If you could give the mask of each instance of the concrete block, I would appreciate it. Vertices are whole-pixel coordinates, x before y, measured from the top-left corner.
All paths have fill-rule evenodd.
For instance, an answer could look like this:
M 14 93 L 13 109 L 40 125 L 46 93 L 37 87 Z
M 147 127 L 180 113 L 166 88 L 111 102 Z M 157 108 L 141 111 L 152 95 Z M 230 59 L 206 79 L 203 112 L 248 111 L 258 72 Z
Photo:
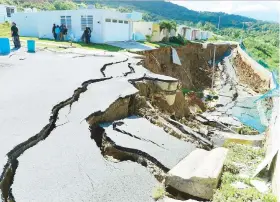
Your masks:
M 231 133 L 218 131 L 214 131 L 214 135 L 215 133 L 213 140 L 214 144 L 218 146 L 222 146 L 229 143 L 235 143 L 247 145 L 256 146 L 262 146 L 265 136 L 264 134 L 256 135 L 242 135 Z
M 221 147 L 208 151 L 201 149 L 197 149 L 191 153 L 181 161 L 173 168 L 169 171 L 165 182 L 167 186 L 170 186 L 180 191 L 200 198 L 207 199 L 211 199 L 214 193 L 214 190 L 217 188 L 219 180 L 220 179 L 224 163 L 228 150 Z

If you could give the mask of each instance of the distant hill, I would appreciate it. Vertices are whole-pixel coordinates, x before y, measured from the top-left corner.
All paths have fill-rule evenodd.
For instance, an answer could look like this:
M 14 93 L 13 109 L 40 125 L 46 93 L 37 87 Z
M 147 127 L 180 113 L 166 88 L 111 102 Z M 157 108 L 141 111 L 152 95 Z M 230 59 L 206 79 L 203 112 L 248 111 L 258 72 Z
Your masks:
M 233 15 L 220 12 L 219 13 L 211 12 L 202 12 L 194 11 L 178 5 L 169 2 L 161 1 L 101 1 L 93 1 L 73 0 L 76 2 L 98 3 L 101 5 L 109 7 L 116 7 L 114 8 L 122 7 L 133 10 L 139 11 L 144 13 L 143 19 L 147 21 L 157 21 L 165 19 L 174 20 L 180 23 L 189 22 L 196 23 L 200 22 L 204 24 L 205 22 L 209 22 L 215 25 L 217 25 L 219 21 L 220 16 L 220 27 L 227 27 L 242 28 L 244 22 L 256 22 L 257 20 L 251 18 L 245 17 L 238 15 Z
M 184 24 L 205 30 L 209 30 L 218 35 L 222 36 L 221 40 L 225 40 L 238 41 L 242 40 L 251 56 L 257 61 L 264 66 L 271 69 L 279 70 L 279 24 L 262 21 L 238 15 L 228 14 L 220 12 L 219 13 L 211 12 L 197 12 L 178 5 L 163 1 L 142 1 L 136 0 L 132 1 L 124 0 L 119 1 L 115 0 L 0 0 L 0 4 L 9 4 L 16 5 L 19 11 L 25 8 L 35 7 L 40 10 L 67 10 L 76 9 L 80 7 L 86 8 L 89 4 L 93 4 L 98 8 L 114 8 L 122 12 L 130 12 L 133 10 L 143 12 L 143 20 L 148 21 L 175 20 L 179 24 Z M 218 40 L 218 38 L 214 35 L 212 40 Z M 221 26 L 217 29 L 218 22 Z M 265 13 L 259 13 L 259 17 Z

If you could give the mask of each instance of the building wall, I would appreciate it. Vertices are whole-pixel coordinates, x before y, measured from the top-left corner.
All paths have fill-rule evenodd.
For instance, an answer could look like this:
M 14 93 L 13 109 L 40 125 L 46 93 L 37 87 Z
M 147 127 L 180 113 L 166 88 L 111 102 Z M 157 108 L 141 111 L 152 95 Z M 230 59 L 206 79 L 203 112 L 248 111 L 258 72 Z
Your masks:
M 201 40 L 201 31 L 200 30 L 196 30 L 195 35 L 195 39 L 197 40 Z
M 115 24 L 111 25 L 107 24 L 105 27 L 105 19 L 114 19 L 123 21 L 128 21 L 126 14 L 121 13 L 110 10 L 94 9 L 79 9 L 81 10 L 61 11 L 45 11 L 34 13 L 17 13 L 12 17 L 15 22 L 16 20 L 18 26 L 21 31 L 21 36 L 30 36 L 42 38 L 53 38 L 52 33 L 52 27 L 54 23 L 60 25 L 60 16 L 71 16 L 71 21 L 72 29 L 68 31 L 68 38 L 72 38 L 77 41 L 80 40 L 84 30 L 82 30 L 81 23 L 81 15 L 93 15 L 93 27 L 91 40 L 92 42 L 101 43 L 107 42 L 106 40 L 110 39 L 114 40 L 131 39 L 132 31 L 131 32 L 132 27 L 129 23 L 125 25 L 120 23 Z
M 177 31 L 177 34 L 179 34 L 187 40 L 192 40 L 192 36 L 191 38 L 192 34 L 192 29 L 189 27 L 184 26 L 180 26 Z M 184 30 L 185 28 L 185 32 Z
M 134 36 L 134 40 L 146 40 L 146 35 L 152 35 L 153 27 L 153 22 L 133 22 L 133 31 L 135 38 Z
M 0 23 L 6 22 L 5 21 L 7 17 L 6 12 L 6 7 L 4 5 L 0 5 Z
M 0 23 L 2 23 L 6 21 L 11 21 L 11 18 L 7 16 L 6 6 L 7 7 L 15 8 L 14 9 L 16 14 L 17 10 L 15 6 L 1 5 L 0 6 Z
M 201 31 L 201 38 L 202 40 L 206 40 L 207 38 L 207 32 L 205 31 Z
M 160 41 L 162 40 L 161 36 L 160 25 L 158 24 L 153 23 L 152 30 L 152 37 L 151 41 L 156 42 Z
M 38 18 L 33 18 L 35 17 L 31 14 L 33 13 L 18 13 L 12 16 L 12 21 L 16 23 L 19 30 L 20 37 L 21 36 L 27 36 L 34 37 L 38 37 L 38 28 L 37 26 Z

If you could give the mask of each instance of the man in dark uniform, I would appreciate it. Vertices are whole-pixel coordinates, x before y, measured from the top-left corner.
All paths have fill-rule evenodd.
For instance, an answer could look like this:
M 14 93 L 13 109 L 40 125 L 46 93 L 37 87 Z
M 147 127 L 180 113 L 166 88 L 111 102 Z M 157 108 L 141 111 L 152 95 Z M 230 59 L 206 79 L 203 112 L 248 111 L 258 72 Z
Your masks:
M 21 46 L 19 38 L 19 34 L 18 33 L 19 31 L 16 25 L 17 24 L 13 22 L 12 24 L 11 31 L 11 36 L 12 36 L 15 48 L 20 48 Z
M 56 25 L 54 24 L 53 23 L 52 31 L 55 41 L 57 38 L 57 36 L 55 32 Z

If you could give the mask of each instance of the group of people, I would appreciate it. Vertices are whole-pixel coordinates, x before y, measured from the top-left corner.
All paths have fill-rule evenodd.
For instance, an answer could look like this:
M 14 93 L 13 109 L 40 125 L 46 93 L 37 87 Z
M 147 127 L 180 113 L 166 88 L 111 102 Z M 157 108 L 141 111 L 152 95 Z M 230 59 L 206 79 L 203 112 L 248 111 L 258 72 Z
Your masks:
M 20 49 L 21 45 L 19 37 L 19 30 L 16 25 L 17 24 L 13 22 L 11 28 L 11 35 L 13 40 L 14 46 L 17 50 L 19 47 Z
M 55 40 L 58 40 L 63 41 L 65 37 L 66 36 L 68 31 L 67 27 L 63 24 L 61 26 L 54 24 L 53 23 L 52 32 Z
M 68 31 L 67 27 L 63 24 L 61 26 L 54 24 L 53 25 L 52 32 L 55 40 L 58 40 L 63 41 L 65 37 L 66 36 Z M 11 32 L 11 36 L 12 36 L 15 48 L 20 48 L 21 46 L 19 36 L 19 30 L 17 27 L 15 22 L 12 23 Z M 86 27 L 83 33 L 82 37 L 82 41 L 86 43 L 87 44 L 91 43 L 90 42 L 91 35 L 92 31 L 91 31 L 90 27 Z

